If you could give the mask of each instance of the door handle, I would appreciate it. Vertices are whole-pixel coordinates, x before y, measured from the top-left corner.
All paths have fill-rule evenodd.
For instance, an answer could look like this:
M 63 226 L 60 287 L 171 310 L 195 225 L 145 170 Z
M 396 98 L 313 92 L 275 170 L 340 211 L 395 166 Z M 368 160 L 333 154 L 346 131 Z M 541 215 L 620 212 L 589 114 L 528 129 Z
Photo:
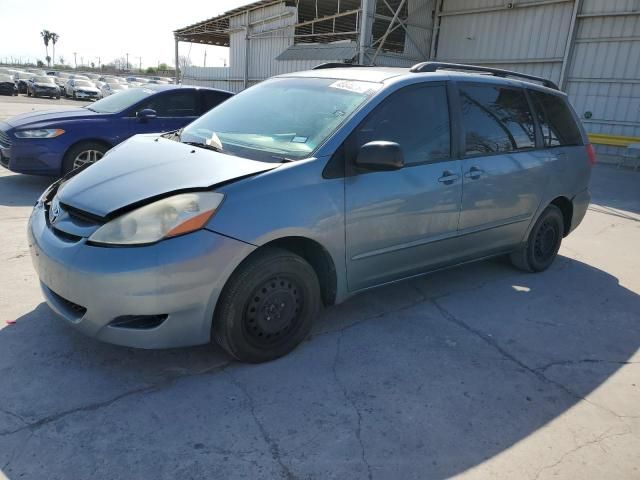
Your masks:
M 459 179 L 459 175 L 452 172 L 448 170 L 445 170 L 440 178 L 438 178 L 438 181 L 446 185 L 450 185 L 454 183 L 455 181 Z
M 480 178 L 485 172 L 481 169 L 475 166 L 472 166 L 469 171 L 465 174 L 465 178 L 474 179 L 474 180 Z

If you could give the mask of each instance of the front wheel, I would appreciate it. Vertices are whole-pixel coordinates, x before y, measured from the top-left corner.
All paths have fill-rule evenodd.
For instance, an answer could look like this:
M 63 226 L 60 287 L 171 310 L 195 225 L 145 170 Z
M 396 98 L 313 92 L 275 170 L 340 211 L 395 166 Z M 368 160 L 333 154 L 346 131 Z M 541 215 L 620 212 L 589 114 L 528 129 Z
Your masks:
M 213 323 L 212 333 L 216 342 L 232 356 L 242 362 L 256 363 L 268 361 L 284 356 L 291 351 L 307 337 L 320 308 L 320 289 L 318 279 L 312 267 L 301 257 L 288 251 L 275 248 L 266 248 L 245 261 L 230 278 L 222 293 Z
M 65 155 L 63 162 L 62 174 L 65 174 L 71 171 L 99 161 L 104 155 L 108 149 L 108 147 L 101 143 L 95 142 L 83 142 L 71 148 Z
M 538 219 L 530 232 L 526 246 L 515 252 L 510 255 L 510 260 L 515 267 L 522 270 L 530 272 L 540 272 L 549 268 L 555 259 L 561 245 L 564 229 L 564 219 L 562 213 L 559 208 L 554 205 L 550 205 L 543 212 Z

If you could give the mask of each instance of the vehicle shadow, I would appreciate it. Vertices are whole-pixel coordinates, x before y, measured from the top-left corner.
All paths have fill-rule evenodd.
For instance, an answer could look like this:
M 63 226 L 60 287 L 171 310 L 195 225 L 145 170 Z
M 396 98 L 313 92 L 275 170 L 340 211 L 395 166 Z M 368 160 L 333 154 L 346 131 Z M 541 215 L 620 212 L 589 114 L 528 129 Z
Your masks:
M 47 177 L 8 173 L 0 175 L 0 206 L 30 206 L 34 205 L 40 195 L 56 179 L 52 177 Z
M 274 478 L 286 470 L 295 478 L 447 478 L 482 463 L 518 443 L 564 413 L 615 374 L 640 347 L 640 298 L 607 273 L 576 260 L 560 256 L 553 268 L 541 275 L 521 274 L 500 261 L 483 262 L 364 293 L 339 306 L 326 309 L 310 340 L 286 357 L 264 365 L 243 365 L 231 362 L 219 349 L 210 346 L 160 351 L 144 351 L 105 345 L 80 335 L 64 324 L 43 304 L 0 331 L 0 464 L 9 478 L 42 478 L 68 475 L 75 478 L 140 478 L 173 478 L 215 471 L 217 478 Z M 611 403 L 597 408 L 628 414 L 626 404 Z M 13 446 L 19 438 L 26 438 L 17 455 Z

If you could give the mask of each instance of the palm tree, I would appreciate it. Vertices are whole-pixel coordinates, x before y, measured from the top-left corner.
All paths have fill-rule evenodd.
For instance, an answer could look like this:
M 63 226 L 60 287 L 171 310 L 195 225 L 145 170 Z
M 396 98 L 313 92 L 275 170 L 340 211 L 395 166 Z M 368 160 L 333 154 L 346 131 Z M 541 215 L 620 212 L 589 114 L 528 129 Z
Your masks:
M 55 46 L 60 37 L 57 33 L 51 31 L 50 36 L 50 40 L 51 38 L 53 52 L 52 53 L 52 61 L 55 67 Z
M 40 33 L 41 36 L 45 45 L 46 51 L 46 57 L 49 58 L 48 49 L 49 42 L 51 38 L 51 32 L 45 29 L 43 29 Z

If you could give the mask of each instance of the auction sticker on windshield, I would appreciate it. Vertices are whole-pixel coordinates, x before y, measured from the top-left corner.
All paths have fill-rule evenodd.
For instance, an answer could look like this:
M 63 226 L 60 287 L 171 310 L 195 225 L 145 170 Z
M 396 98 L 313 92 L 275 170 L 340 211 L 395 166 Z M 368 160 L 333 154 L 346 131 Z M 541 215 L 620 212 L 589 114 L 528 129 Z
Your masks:
M 369 93 L 369 92 L 377 90 L 376 85 L 380 85 L 369 82 L 358 81 L 344 80 L 339 80 L 329 85 L 330 88 L 335 88 L 363 94 Z

